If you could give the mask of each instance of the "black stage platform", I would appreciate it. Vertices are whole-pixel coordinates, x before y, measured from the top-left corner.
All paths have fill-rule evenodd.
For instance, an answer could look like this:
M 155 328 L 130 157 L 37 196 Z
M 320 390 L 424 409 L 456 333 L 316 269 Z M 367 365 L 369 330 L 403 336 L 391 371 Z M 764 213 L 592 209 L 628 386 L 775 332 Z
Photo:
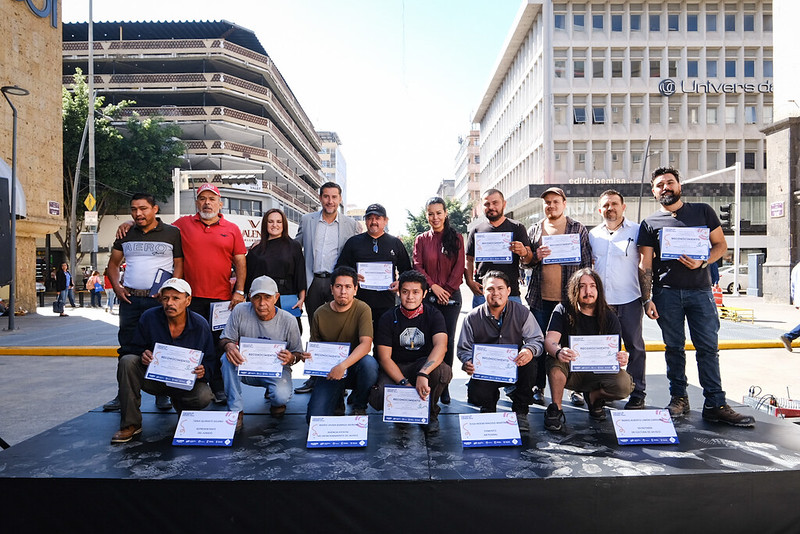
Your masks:
M 567 428 L 562 434 L 543 430 L 543 408 L 531 407 L 531 431 L 517 448 L 461 449 L 457 414 L 476 411 L 466 403 L 463 380 L 452 384 L 453 403 L 442 411 L 440 435 L 428 438 L 417 425 L 386 424 L 370 409 L 369 445 L 363 449 L 306 449 L 305 409 L 308 395 L 295 395 L 283 420 L 271 419 L 262 389 L 244 386 L 246 398 L 244 428 L 230 448 L 181 448 L 170 445 L 178 415 L 156 411 L 152 397 L 144 395 L 144 431 L 140 438 L 122 446 L 108 443 L 119 422 L 119 415 L 95 410 L 0 452 L 0 499 L 4 532 L 39 530 L 113 532 L 141 531 L 182 532 L 201 527 L 206 532 L 253 527 L 258 531 L 351 532 L 407 532 L 414 530 L 472 533 L 484 528 L 557 529 L 564 532 L 800 532 L 800 513 L 794 499 L 800 483 L 800 427 L 759 413 L 755 430 L 708 424 L 701 420 L 702 395 L 696 388 L 690 394 L 693 411 L 675 426 L 681 443 L 673 446 L 617 446 L 610 420 L 591 423 L 585 410 L 565 405 Z M 664 377 L 648 376 L 648 405 L 661 408 L 669 400 Z M 503 395 L 499 408 L 508 410 L 511 404 Z

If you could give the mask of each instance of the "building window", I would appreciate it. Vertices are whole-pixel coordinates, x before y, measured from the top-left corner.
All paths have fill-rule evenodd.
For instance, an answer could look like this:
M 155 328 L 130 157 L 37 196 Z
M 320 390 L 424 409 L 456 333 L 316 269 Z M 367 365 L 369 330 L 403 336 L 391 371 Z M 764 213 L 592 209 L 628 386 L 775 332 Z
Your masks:
M 573 30 L 578 31 L 583 31 L 584 29 L 584 15 L 582 14 L 574 14 L 573 17 Z
M 612 105 L 611 110 L 611 114 L 612 124 L 621 124 L 623 120 L 623 106 L 619 105 Z
M 617 171 L 623 171 L 623 156 L 624 152 L 620 151 L 612 151 L 611 157 L 612 163 L 612 170 Z
M 606 170 L 605 163 L 605 152 L 600 150 L 592 150 L 592 170 L 597 171 Z
M 661 64 L 660 60 L 650 60 L 650 78 L 657 78 L 661 77 Z
M 764 14 L 762 19 L 763 31 L 773 31 L 773 18 L 772 14 Z
M 736 120 L 737 106 L 735 105 L 725 105 L 725 124 L 736 124 Z
M 574 152 L 575 162 L 575 170 L 585 170 L 586 160 L 586 152 Z
M 717 14 L 706 14 L 706 32 L 717 32 Z
M 754 24 L 755 14 L 745 14 L 743 17 L 743 31 L 750 32 L 754 31 Z
M 762 107 L 763 119 L 763 123 L 766 124 L 771 124 L 773 121 L 773 110 L 772 106 L 768 106 L 766 105 Z
M 715 106 L 708 106 L 706 109 L 706 124 L 718 124 L 718 108 Z
M 687 31 L 692 32 L 698 32 L 698 14 L 687 14 Z
M 554 156 L 555 164 L 555 171 L 566 171 L 566 152 L 555 152 Z
M 763 64 L 763 73 L 764 77 L 773 77 L 773 61 L 771 60 L 764 60 L 762 66 Z
M 641 15 L 639 14 L 631 14 L 630 17 L 630 30 L 633 31 L 640 31 L 641 29 Z
M 725 76 L 731 78 L 736 77 L 736 60 L 725 60 Z
M 677 77 L 677 61 L 675 60 L 668 60 L 668 76 L 672 78 Z
M 575 60 L 573 67 L 573 78 L 584 78 L 584 72 L 585 64 L 584 60 Z
M 710 171 L 719 169 L 719 154 L 718 150 L 708 150 L 706 156 L 706 168 Z
M 687 60 L 687 77 L 694 78 L 698 77 L 698 60 Z
M 612 32 L 622 32 L 623 19 L 622 15 L 617 14 L 611 16 L 611 28 Z
M 582 106 L 575 106 L 573 109 L 574 120 L 574 124 L 586 124 L 586 108 Z
M 700 170 L 700 164 L 699 160 L 700 152 L 698 151 L 688 151 L 688 162 L 689 170 L 695 171 L 696 170 Z
M 650 124 L 661 124 L 661 105 L 651 105 L 649 109 L 650 111 Z
M 592 107 L 593 123 L 596 124 L 605 124 L 605 107 Z
M 554 72 L 556 78 L 564 78 L 566 69 L 566 60 L 554 60 Z
M 650 14 L 649 17 L 649 28 L 651 32 L 660 32 L 660 14 Z
M 592 22 L 593 30 L 602 31 L 603 29 L 604 17 L 601 13 L 597 15 L 593 15 L 592 18 Z
M 632 104 L 630 109 L 631 115 L 631 124 L 641 124 L 642 122 L 643 106 L 640 104 L 635 104 L 637 105 Z
M 604 61 L 602 60 L 592 62 L 593 66 L 593 78 L 604 78 Z
M 755 77 L 755 60 L 744 60 L 744 76 L 751 78 Z
M 679 31 L 679 22 L 680 14 L 668 14 L 668 31 Z
M 560 105 L 554 105 L 554 121 L 556 125 L 562 125 L 566 124 L 566 106 Z
M 732 32 L 736 30 L 736 26 L 735 22 L 736 16 L 735 14 L 725 14 L 724 17 L 725 32 Z
M 641 72 L 641 60 L 631 60 L 630 64 L 631 72 L 630 76 L 633 78 L 641 77 L 642 73 Z
M 612 78 L 623 78 L 623 62 L 620 60 L 612 60 L 611 64 L 612 68 Z
M 688 120 L 689 124 L 699 124 L 699 115 L 700 111 L 699 109 L 699 105 L 695 104 L 689 106 L 688 111 Z
M 566 16 L 563 14 L 555 14 L 554 17 L 554 27 L 557 29 L 562 29 L 562 30 L 566 28 L 566 20 L 565 22 Z
M 707 60 L 706 65 L 706 76 L 710 78 L 717 78 L 717 60 Z
M 668 122 L 671 124 L 676 124 L 680 122 L 680 106 L 669 106 L 668 111 Z
M 725 168 L 733 166 L 736 162 L 736 152 L 726 152 L 725 155 Z
M 756 124 L 756 106 L 749 105 L 745 107 L 745 124 Z

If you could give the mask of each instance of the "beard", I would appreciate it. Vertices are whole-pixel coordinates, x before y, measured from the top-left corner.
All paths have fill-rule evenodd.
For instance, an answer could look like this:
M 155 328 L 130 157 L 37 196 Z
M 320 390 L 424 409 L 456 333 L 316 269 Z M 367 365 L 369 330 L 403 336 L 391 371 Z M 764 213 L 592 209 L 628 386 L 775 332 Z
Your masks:
M 494 214 L 490 215 L 487 214 L 486 216 L 489 221 L 494 222 L 498 220 L 503 216 L 503 212 L 495 212 Z
M 219 212 L 209 213 L 210 212 L 199 211 L 199 216 L 204 220 L 210 220 L 216 217 L 217 217 Z
M 669 206 L 674 204 L 679 201 L 681 197 L 681 193 L 679 192 L 675 193 L 669 192 L 663 194 L 659 196 L 659 203 L 663 206 Z

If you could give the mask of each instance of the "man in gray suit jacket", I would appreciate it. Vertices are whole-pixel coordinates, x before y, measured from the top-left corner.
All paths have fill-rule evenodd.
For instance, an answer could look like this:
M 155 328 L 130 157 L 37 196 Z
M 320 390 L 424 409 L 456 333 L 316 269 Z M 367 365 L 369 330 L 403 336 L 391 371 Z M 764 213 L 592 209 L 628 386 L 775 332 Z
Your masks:
M 302 245 L 305 260 L 307 287 L 305 304 L 310 326 L 316 309 L 332 300 L 330 276 L 336 265 L 340 253 L 347 240 L 361 231 L 357 222 L 352 218 L 339 214 L 339 206 L 341 202 L 341 187 L 333 182 L 326 182 L 320 188 L 320 197 L 322 210 L 304 215 L 301 219 L 295 240 Z M 309 392 L 313 387 L 313 378 L 295 390 L 298 394 Z

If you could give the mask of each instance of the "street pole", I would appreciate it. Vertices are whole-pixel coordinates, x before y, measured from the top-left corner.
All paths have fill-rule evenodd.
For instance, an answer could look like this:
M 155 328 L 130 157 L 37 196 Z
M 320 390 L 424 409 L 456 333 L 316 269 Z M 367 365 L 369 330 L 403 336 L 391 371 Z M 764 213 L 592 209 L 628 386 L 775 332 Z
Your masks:
M 94 59 L 93 20 L 93 1 L 89 0 L 88 43 L 88 81 L 89 103 L 88 116 L 93 117 L 89 124 L 89 193 L 96 202 L 95 159 L 95 123 L 94 119 L 95 109 L 94 76 Z M 89 229 L 92 235 L 91 265 L 93 270 L 98 269 L 97 262 L 97 225 L 92 225 Z M 96 205 L 89 210 L 95 212 Z

